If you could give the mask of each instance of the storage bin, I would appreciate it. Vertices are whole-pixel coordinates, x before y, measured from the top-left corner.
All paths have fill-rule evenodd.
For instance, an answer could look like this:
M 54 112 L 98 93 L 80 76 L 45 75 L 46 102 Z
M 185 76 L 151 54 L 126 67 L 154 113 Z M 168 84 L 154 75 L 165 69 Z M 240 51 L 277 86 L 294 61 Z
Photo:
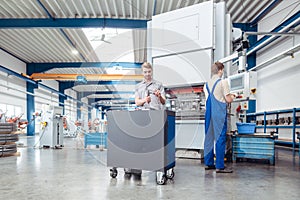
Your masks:
M 236 123 L 238 132 L 238 134 L 254 134 L 255 130 L 255 128 L 256 124 L 254 123 Z
M 270 164 L 273 165 L 275 164 L 275 137 L 271 135 L 265 134 L 240 134 L 236 135 L 232 135 L 232 158 L 234 162 L 236 162 L 238 158 L 257 159 L 265 159 L 269 160 Z

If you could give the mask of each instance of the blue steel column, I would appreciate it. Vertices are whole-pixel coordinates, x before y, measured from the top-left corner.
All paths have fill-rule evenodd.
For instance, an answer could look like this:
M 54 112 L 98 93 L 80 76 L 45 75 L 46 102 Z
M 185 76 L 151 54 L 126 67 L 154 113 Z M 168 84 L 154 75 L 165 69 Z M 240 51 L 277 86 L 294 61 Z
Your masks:
M 64 102 L 67 98 L 67 95 L 63 95 L 65 94 L 64 92 L 65 90 L 73 87 L 74 86 L 74 82 L 60 82 L 59 80 L 59 105 L 63 107 L 63 114 L 65 114 L 65 109 Z
M 264 112 L 264 118 L 263 116 L 264 122 L 264 133 L 266 133 L 266 112 Z
M 296 119 L 295 121 L 296 117 L 296 108 L 293 108 L 293 114 L 292 121 L 293 125 L 292 132 L 293 136 L 292 137 L 292 142 L 293 154 L 295 153 L 296 141 L 296 136 L 295 138 L 296 134 Z
M 249 108 L 246 112 L 246 114 L 251 113 L 255 113 L 256 111 L 256 100 L 248 100 L 248 108 Z M 248 123 L 253 122 L 253 121 L 256 122 L 256 116 L 249 116 L 251 117 L 247 117 L 246 120 Z
M 88 119 L 91 119 L 92 117 L 91 113 L 92 109 L 91 107 L 88 107 Z
M 35 120 L 30 120 L 33 118 L 33 114 L 35 111 L 35 99 L 33 95 L 28 94 L 26 95 L 27 99 L 26 103 L 27 105 L 27 118 L 29 121 L 30 122 L 27 127 L 27 135 L 30 136 L 34 136 L 35 134 Z M 26 91 L 30 93 L 34 94 L 34 89 L 38 87 L 38 85 L 30 82 L 26 82 Z M 27 65 L 26 66 L 26 71 L 27 75 L 31 75 L 34 71 L 35 70 Z
M 27 118 L 30 122 L 27 127 L 27 135 L 30 136 L 34 136 L 35 134 L 35 120 L 31 120 L 33 117 L 33 115 L 32 115 L 35 111 L 35 105 L 34 96 L 27 94 Z M 33 84 L 28 82 L 26 84 L 26 91 L 32 93 L 34 93 L 34 89 L 37 87 Z
M 101 119 L 104 120 L 105 116 L 105 111 L 107 110 L 102 110 L 101 113 Z
M 60 105 L 63 109 L 63 116 L 65 113 L 65 109 L 64 102 L 66 99 L 66 97 L 62 95 L 62 93 L 63 95 L 65 90 L 62 86 L 61 88 L 61 84 L 59 82 L 59 91 L 61 94 L 59 94 L 59 107 Z
M 77 119 L 80 119 L 81 117 L 81 110 L 80 109 L 83 104 L 79 102 L 77 102 Z M 77 100 L 82 101 L 80 100 L 84 97 L 83 96 L 82 92 L 77 92 Z

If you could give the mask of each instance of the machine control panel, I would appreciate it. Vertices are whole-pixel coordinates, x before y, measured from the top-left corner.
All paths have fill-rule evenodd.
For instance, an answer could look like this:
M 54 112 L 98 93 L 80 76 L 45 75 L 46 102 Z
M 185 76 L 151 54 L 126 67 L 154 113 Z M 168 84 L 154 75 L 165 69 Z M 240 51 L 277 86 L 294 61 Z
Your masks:
M 230 92 L 236 95 L 236 97 L 235 101 L 240 101 L 252 99 L 253 99 L 257 98 L 255 97 L 257 85 L 257 73 L 252 71 L 248 72 L 245 72 L 233 75 L 228 77 L 229 82 Z

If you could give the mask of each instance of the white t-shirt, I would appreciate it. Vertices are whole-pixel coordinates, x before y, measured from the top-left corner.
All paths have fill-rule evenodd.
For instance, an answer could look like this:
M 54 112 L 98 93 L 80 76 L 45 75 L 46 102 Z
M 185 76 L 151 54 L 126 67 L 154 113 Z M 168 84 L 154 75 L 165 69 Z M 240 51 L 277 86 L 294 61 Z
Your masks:
M 227 79 L 223 79 L 217 84 L 214 91 L 214 95 L 216 99 L 222 102 L 226 103 L 225 95 L 226 96 L 230 93 L 228 81 Z M 204 85 L 204 89 L 206 100 L 208 97 L 208 93 L 206 88 L 206 84 L 208 84 L 210 92 L 212 92 L 212 88 L 214 84 L 220 77 L 217 75 L 213 75 L 213 77 Z

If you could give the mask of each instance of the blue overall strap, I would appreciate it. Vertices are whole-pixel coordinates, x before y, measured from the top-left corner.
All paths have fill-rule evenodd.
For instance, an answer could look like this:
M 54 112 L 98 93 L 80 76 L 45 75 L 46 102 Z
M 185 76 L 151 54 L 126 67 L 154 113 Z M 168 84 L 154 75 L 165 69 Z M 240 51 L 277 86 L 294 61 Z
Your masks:
M 214 84 L 212 90 L 212 92 L 210 92 L 210 90 L 208 86 L 208 84 L 206 84 L 206 88 L 208 92 L 208 96 L 206 101 L 206 105 L 205 120 L 205 133 L 209 132 L 208 131 L 209 125 L 211 120 L 212 110 L 212 97 L 214 100 L 214 97 L 213 93 L 217 84 L 222 80 L 220 79 L 218 79 Z
M 214 94 L 213 94 L 216 84 L 220 82 L 221 80 L 222 79 L 218 79 L 214 85 L 211 95 L 210 94 L 211 98 L 210 100 L 211 102 L 211 107 L 210 112 L 211 110 L 211 116 L 210 120 L 213 121 L 213 131 L 215 135 L 215 139 L 217 140 L 222 131 L 224 127 L 224 123 L 226 118 L 227 112 L 226 106 L 227 108 L 227 106 L 225 102 L 222 102 L 215 98 Z
M 217 84 L 217 83 L 221 81 L 221 79 L 218 79 L 213 86 L 212 90 L 212 94 L 213 93 Z M 206 84 L 206 88 L 208 92 L 209 96 L 211 94 L 209 89 L 208 84 Z
M 214 92 L 215 88 L 219 81 L 220 83 L 221 79 L 218 79 L 213 86 L 212 91 L 212 95 Z

